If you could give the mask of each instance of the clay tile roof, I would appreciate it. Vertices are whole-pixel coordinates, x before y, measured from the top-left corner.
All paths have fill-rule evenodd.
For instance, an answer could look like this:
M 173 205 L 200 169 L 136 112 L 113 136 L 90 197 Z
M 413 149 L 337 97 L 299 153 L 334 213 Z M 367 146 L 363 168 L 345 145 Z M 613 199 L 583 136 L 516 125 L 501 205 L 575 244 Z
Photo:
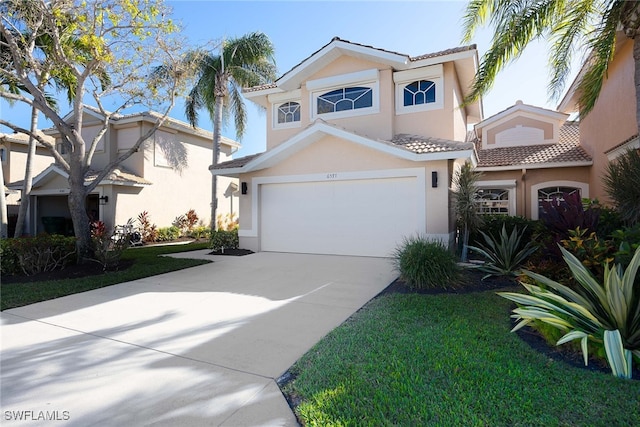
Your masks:
M 432 53 L 420 55 L 420 56 L 410 58 L 411 61 L 416 61 L 452 54 L 473 50 L 474 50 L 478 47 L 474 44 L 471 45 L 452 48 Z
M 111 172 L 105 179 L 112 181 L 116 183 L 133 185 L 131 184 L 151 185 L 151 182 L 121 167 Z M 89 170 L 84 178 L 88 181 L 92 181 L 95 180 L 99 172 L 94 170 Z
M 268 89 L 277 88 L 277 85 L 274 83 L 270 83 L 266 84 L 250 87 L 243 88 L 243 92 L 254 92 Z
M 593 159 L 579 145 L 572 143 L 559 143 L 555 144 L 534 145 L 528 146 L 499 148 L 484 150 L 478 150 L 478 167 L 515 166 L 524 166 L 537 164 L 556 163 L 579 162 L 589 162 Z
M 626 139 L 620 143 L 609 149 L 604 153 L 607 154 L 608 154 L 619 148 L 624 146 L 625 145 L 638 138 L 640 134 L 636 134 Z
M 390 142 L 394 145 L 418 154 L 441 152 L 447 152 L 472 149 L 473 147 L 473 143 L 465 142 L 459 142 L 437 138 L 405 134 L 397 134 Z
M 218 169 L 228 169 L 239 168 L 243 167 L 252 160 L 265 153 L 257 153 L 255 154 L 249 155 L 235 159 L 220 163 L 211 167 L 209 167 L 213 170 Z

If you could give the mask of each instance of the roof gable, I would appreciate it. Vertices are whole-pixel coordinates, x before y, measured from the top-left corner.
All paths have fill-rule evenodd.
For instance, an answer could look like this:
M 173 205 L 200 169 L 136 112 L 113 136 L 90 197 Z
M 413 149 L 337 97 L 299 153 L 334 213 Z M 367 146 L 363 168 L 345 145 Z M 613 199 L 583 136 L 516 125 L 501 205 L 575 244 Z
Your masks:
M 311 125 L 288 140 L 269 151 L 211 166 L 210 169 L 214 175 L 235 175 L 265 169 L 275 165 L 326 136 L 332 136 L 399 158 L 417 162 L 461 158 L 471 158 L 475 163 L 475 155 L 473 144 L 409 135 L 399 135 L 390 141 L 376 140 L 353 133 L 319 119 Z

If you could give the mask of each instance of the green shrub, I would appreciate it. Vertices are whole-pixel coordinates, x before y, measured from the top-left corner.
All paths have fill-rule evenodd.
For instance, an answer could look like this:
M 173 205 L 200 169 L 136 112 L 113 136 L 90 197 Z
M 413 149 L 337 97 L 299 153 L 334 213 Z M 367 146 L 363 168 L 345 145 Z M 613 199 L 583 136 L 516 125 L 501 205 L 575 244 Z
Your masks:
M 640 246 L 640 223 L 630 227 L 623 227 L 611 233 L 611 243 L 616 250 L 614 254 L 615 262 L 616 263 L 624 267 L 628 266 L 634 253 Z
M 470 244 L 474 246 L 485 241 L 481 233 L 494 236 L 499 236 L 503 226 L 506 227 L 507 233 L 511 233 L 516 226 L 522 232 L 522 241 L 530 241 L 534 239 L 534 236 L 541 232 L 544 227 L 540 221 L 532 220 L 519 216 L 497 215 L 484 215 L 484 225 L 470 236 Z
M 15 252 L 11 243 L 13 239 L 0 239 L 0 273 L 4 275 L 9 275 L 16 274 L 19 270 L 18 258 Z
M 206 239 L 210 238 L 210 234 L 211 232 L 209 227 L 201 225 L 202 226 L 195 226 L 191 231 L 188 236 L 197 239 Z
M 486 273 L 485 278 L 493 275 L 502 276 L 519 276 L 521 267 L 529 256 L 533 254 L 538 248 L 534 242 L 530 241 L 523 245 L 521 243 L 523 234 L 526 230 L 519 231 L 517 226 L 513 228 L 510 234 L 507 234 L 505 225 L 504 223 L 498 237 L 481 232 L 486 244 L 478 244 L 478 246 L 470 246 L 471 250 L 481 254 L 485 257 L 485 263 L 477 268 Z
M 157 229 L 157 235 L 156 240 L 162 242 L 175 240 L 179 238 L 181 234 L 181 229 L 175 226 L 171 226 L 169 227 L 165 227 Z
M 133 220 L 129 220 L 126 226 L 122 227 L 123 232 L 118 233 L 114 230 L 113 234 L 108 232 L 105 225 L 102 221 L 96 221 L 92 223 L 91 232 L 91 238 L 95 261 L 99 262 L 105 271 L 118 265 L 123 253 L 130 245 L 131 236 L 130 232 L 133 228 Z
M 536 320 L 546 323 L 561 330 L 565 335 L 557 341 L 558 345 L 575 340 L 581 341 L 585 364 L 588 364 L 588 340 L 603 344 L 608 362 L 613 374 L 618 377 L 631 378 L 632 368 L 632 354 L 640 358 L 640 289 L 634 283 L 640 264 L 640 247 L 635 253 L 627 269 L 615 264 L 612 270 L 605 264 L 604 281 L 600 281 L 574 256 L 565 249 L 561 248 L 564 259 L 579 285 L 575 291 L 546 277 L 530 272 L 525 273 L 543 286 L 522 284 L 530 295 L 508 292 L 498 294 L 520 305 L 513 312 L 518 323 L 514 328 L 514 331 Z
M 67 237 L 59 235 L 51 235 L 43 233 L 33 237 L 27 237 L 15 238 L 8 241 L 16 257 L 21 271 L 28 276 L 36 273 L 58 269 L 62 269 L 68 264 L 75 260 L 76 249 L 75 245 L 77 240 L 73 237 Z
M 227 249 L 236 249 L 239 247 L 239 243 L 238 230 L 236 229 L 229 231 L 219 229 L 211 233 L 210 247 L 213 251 L 217 251 Z
M 461 270 L 456 261 L 456 256 L 441 242 L 428 240 L 423 236 L 405 238 L 402 244 L 397 247 L 393 255 L 394 266 L 400 274 L 401 278 L 411 289 L 427 289 L 456 287 L 459 283 Z

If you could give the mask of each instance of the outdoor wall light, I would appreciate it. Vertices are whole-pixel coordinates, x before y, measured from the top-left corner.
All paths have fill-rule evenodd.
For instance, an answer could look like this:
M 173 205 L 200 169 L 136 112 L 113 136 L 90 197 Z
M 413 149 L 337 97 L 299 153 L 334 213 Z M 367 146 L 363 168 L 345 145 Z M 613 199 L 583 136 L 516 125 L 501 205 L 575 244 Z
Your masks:
M 242 182 L 241 185 L 241 194 L 246 195 L 248 191 L 248 189 L 247 182 Z
M 100 198 L 99 196 L 100 203 L 103 205 L 108 203 L 109 197 L 107 196 L 101 196 Z
M 437 171 L 432 171 L 432 175 L 431 173 L 432 179 L 432 188 L 437 188 L 438 180 L 438 178 Z

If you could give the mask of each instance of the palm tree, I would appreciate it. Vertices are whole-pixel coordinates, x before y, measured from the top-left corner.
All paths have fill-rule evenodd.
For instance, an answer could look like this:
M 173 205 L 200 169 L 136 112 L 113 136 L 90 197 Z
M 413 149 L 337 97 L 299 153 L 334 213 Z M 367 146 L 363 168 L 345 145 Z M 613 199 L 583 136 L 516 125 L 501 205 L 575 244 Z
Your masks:
M 207 52 L 194 52 L 193 56 L 198 56 L 198 68 L 196 82 L 187 99 L 185 109 L 187 118 L 192 126 L 198 126 L 198 111 L 203 108 L 208 111 L 213 122 L 213 165 L 217 164 L 219 160 L 222 120 L 230 114 L 234 117 L 237 138 L 241 139 L 245 131 L 247 115 L 241 92 L 243 87 L 250 87 L 271 82 L 275 79 L 274 46 L 264 33 L 254 32 L 238 38 L 226 40 L 222 43 L 220 54 Z M 217 178 L 213 174 L 212 182 L 211 226 L 214 230 L 216 222 L 217 200 Z
M 482 217 L 478 210 L 477 195 L 478 189 L 477 184 L 483 173 L 475 171 L 470 162 L 465 162 L 458 173 L 454 178 L 453 185 L 455 189 L 454 196 L 454 203 L 456 218 L 458 223 L 458 227 L 462 234 L 462 244 L 461 261 L 466 262 L 468 258 L 469 237 L 471 232 L 481 227 L 484 222 Z
M 614 58 L 616 39 L 620 27 L 626 36 L 634 40 L 635 80 L 637 102 L 636 115 L 638 125 L 640 129 L 640 36 L 640 1 L 609 0 L 471 0 L 467 6 L 464 17 L 464 42 L 470 42 L 475 30 L 489 21 L 494 28 L 494 36 L 490 47 L 483 57 L 470 93 L 465 102 L 476 100 L 491 88 L 499 71 L 512 61 L 518 58 L 530 41 L 548 37 L 553 43 L 550 55 L 552 78 L 549 84 L 550 95 L 556 100 L 561 94 L 569 74 L 572 53 L 582 48 L 588 49 L 590 55 L 578 86 L 580 113 L 584 117 L 593 109 L 607 74 L 608 66 Z

